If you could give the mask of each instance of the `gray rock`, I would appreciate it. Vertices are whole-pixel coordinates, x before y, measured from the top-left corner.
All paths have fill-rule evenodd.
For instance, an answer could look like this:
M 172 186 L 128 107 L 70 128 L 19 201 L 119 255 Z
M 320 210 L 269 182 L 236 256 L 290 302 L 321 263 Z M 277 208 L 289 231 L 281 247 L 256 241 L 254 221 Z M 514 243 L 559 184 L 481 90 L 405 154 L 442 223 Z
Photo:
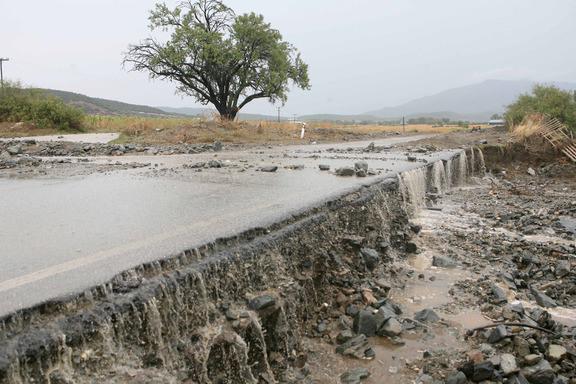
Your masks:
M 557 303 L 551 298 L 544 293 L 532 287 L 531 286 L 530 290 L 536 301 L 539 306 L 546 308 L 552 308 L 557 306 Z
M 208 167 L 211 168 L 221 168 L 223 167 L 223 163 L 221 161 L 215 160 L 210 160 L 207 164 Z
M 275 305 L 276 304 L 276 300 L 273 296 L 269 295 L 263 295 L 255 298 L 249 301 L 248 307 L 253 310 L 261 310 Z
M 505 292 L 502 288 L 497 285 L 493 283 L 491 286 L 492 296 L 493 296 L 493 300 L 496 304 L 500 304 L 508 302 L 507 297 L 507 296 Z
M 22 145 L 20 144 L 15 144 L 6 148 L 7 152 L 11 155 L 14 156 L 22 153 Z
M 395 337 L 401 335 L 402 331 L 402 325 L 396 318 L 392 317 L 393 318 L 390 318 L 382 325 L 378 331 L 378 335 L 380 336 Z
M 279 169 L 278 168 L 277 166 L 265 166 L 258 169 L 262 172 L 266 172 L 270 173 L 275 172 Z
M 368 163 L 364 161 L 359 161 L 355 163 L 354 167 L 355 171 L 358 171 L 363 170 L 364 172 L 368 172 Z
M 513 342 L 514 340 L 514 347 L 516 352 L 520 357 L 524 357 L 530 354 L 531 353 L 530 348 L 530 343 L 525 339 L 521 337 L 517 336 L 515 336 Z
M 356 368 L 346 372 L 340 376 L 340 382 L 343 384 L 359 384 L 363 379 L 367 378 L 371 375 L 370 374 L 368 370 L 364 368 Z
M 330 170 L 330 166 L 329 165 L 321 164 L 319 166 L 319 170 L 322 171 L 328 171 Z
M 448 376 L 446 380 L 446 384 L 465 384 L 467 383 L 467 379 L 466 375 L 463 372 L 459 371 L 457 372 L 452 374 Z
M 363 359 L 366 357 L 366 353 L 370 348 L 368 340 L 365 335 L 360 335 L 348 340 L 336 348 L 336 352 L 345 356 L 349 356 L 354 357 L 359 359 Z
M 414 318 L 416 320 L 422 322 L 436 322 L 440 320 L 440 317 L 433 310 L 429 309 L 424 309 L 420 311 L 415 313 Z
M 438 256 L 434 255 L 433 257 L 432 264 L 434 266 L 444 268 L 454 268 L 458 265 L 455 261 L 448 257 L 442 256 Z
M 355 173 L 357 177 L 365 177 L 367 176 L 367 172 L 361 169 L 357 170 L 356 169 Z
M 354 319 L 353 328 L 354 332 L 358 334 L 362 334 L 370 337 L 375 336 L 377 332 L 384 322 L 383 318 L 377 311 L 375 314 L 373 310 L 369 310 L 363 309 L 357 313 Z
M 344 167 L 336 169 L 335 174 L 338 176 L 343 176 L 348 177 L 353 176 L 355 175 L 355 171 L 353 168 L 349 167 Z
M 473 369 L 472 378 L 473 382 L 479 382 L 491 379 L 494 374 L 494 365 L 489 361 L 485 361 L 474 365 Z
M 503 325 L 499 325 L 491 330 L 488 338 L 488 342 L 493 344 L 498 342 L 502 340 L 508 336 L 507 328 Z
M 419 384 L 433 384 L 434 382 L 434 378 L 431 376 L 427 374 L 422 374 L 416 379 L 416 383 Z
M 559 361 L 563 359 L 567 353 L 567 352 L 566 348 L 560 345 L 551 344 L 548 349 L 548 353 L 547 355 L 550 360 L 554 362 Z
M 542 360 L 542 356 L 537 354 L 529 354 L 525 356 L 524 355 L 524 360 L 525 364 L 529 366 L 534 365 L 538 363 Z
M 565 260 L 560 260 L 556 263 L 555 270 L 556 277 L 561 278 L 566 276 L 570 274 L 571 270 L 571 266 L 569 261 Z
M 553 384 L 555 378 L 555 374 L 550 364 L 547 360 L 542 360 L 534 365 L 522 368 L 521 372 L 531 384 Z
M 355 337 L 354 333 L 352 331 L 347 329 L 340 332 L 338 334 L 336 338 L 336 341 L 338 344 L 342 344 Z
M 379 253 L 375 250 L 371 248 L 362 248 L 360 251 L 362 257 L 367 269 L 371 271 L 375 269 L 380 261 L 380 257 Z
M 500 367 L 502 371 L 505 376 L 508 376 L 514 373 L 518 372 L 518 368 L 516 360 L 513 354 L 502 354 L 500 357 Z
M 527 173 L 532 176 L 535 176 L 536 174 L 535 170 L 533 168 L 529 167 L 527 170 Z
M 223 147 L 223 144 L 219 141 L 214 141 L 214 143 L 212 145 L 213 150 L 216 151 L 221 151 Z
M 521 374 L 517 374 L 519 375 L 515 375 L 508 380 L 508 384 L 530 384 L 526 378 Z

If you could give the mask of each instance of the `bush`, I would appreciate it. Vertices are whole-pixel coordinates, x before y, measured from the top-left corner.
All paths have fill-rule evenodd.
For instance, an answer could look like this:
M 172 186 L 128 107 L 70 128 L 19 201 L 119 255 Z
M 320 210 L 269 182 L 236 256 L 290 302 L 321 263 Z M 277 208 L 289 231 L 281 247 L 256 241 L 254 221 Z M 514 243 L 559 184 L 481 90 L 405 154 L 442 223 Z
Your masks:
M 18 83 L 10 83 L 0 92 L 0 121 L 17 122 L 24 122 L 32 124 L 39 128 L 48 128 L 66 131 L 78 131 L 82 130 L 84 119 L 84 113 L 80 109 L 66 104 L 58 98 L 46 94 L 41 91 L 22 88 Z
M 571 130 L 576 130 L 576 100 L 572 92 L 564 91 L 554 86 L 536 85 L 533 89 L 531 94 L 524 94 L 520 96 L 515 103 L 508 106 L 505 117 L 510 127 L 514 127 L 522 122 L 526 116 L 536 113 L 543 114 L 556 118 L 567 125 Z

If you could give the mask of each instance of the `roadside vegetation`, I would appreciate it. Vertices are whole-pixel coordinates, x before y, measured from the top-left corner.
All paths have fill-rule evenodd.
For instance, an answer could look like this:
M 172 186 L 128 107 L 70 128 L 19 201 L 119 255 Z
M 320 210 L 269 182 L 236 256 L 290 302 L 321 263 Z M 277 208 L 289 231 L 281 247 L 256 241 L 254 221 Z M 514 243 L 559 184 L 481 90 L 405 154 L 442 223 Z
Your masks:
M 89 118 L 88 130 L 95 132 L 121 132 L 120 143 L 129 143 L 157 144 L 164 143 L 210 143 L 216 140 L 226 143 L 249 143 L 253 144 L 260 143 L 290 144 L 307 143 L 311 141 L 331 142 L 376 138 L 381 136 L 403 132 L 402 125 L 380 125 L 376 124 L 366 125 L 346 125 L 329 122 L 311 122 L 306 125 L 304 140 L 300 139 L 302 125 L 298 123 L 265 121 L 239 121 L 233 122 L 217 119 L 195 118 L 172 118 L 112 117 L 103 116 Z M 406 125 L 406 134 L 425 133 L 445 133 L 463 129 L 455 125 L 445 125 L 441 127 L 429 124 Z
M 508 106 L 505 116 L 506 121 L 511 129 L 522 124 L 530 115 L 537 114 L 542 114 L 556 118 L 568 126 L 574 132 L 576 132 L 576 92 L 564 91 L 554 86 L 536 85 L 530 94 L 524 94 L 519 97 L 516 102 Z
M 0 122 L 11 123 L 23 123 L 32 129 L 41 130 L 54 130 L 74 132 L 82 130 L 84 123 L 85 114 L 79 109 L 73 106 L 65 104 L 62 100 L 40 91 L 23 87 L 17 83 L 8 82 L 0 92 Z

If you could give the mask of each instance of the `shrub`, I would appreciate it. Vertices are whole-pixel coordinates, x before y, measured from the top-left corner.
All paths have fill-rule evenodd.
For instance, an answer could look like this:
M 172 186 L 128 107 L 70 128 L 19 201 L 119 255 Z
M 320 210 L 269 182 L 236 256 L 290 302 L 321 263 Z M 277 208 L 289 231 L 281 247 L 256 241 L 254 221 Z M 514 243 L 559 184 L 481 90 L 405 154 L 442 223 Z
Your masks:
M 8 83 L 3 90 L 0 91 L 0 121 L 17 122 L 24 122 L 32 124 L 39 128 L 48 128 L 69 131 L 78 131 L 82 130 L 84 119 L 84 113 L 80 109 L 66 104 L 56 97 L 43 93 L 42 91 L 23 88 L 17 83 Z
M 556 118 L 565 124 L 573 130 L 576 130 L 576 101 L 572 92 L 564 91 L 554 86 L 536 85 L 533 89 L 531 94 L 524 94 L 519 97 L 516 102 L 508 106 L 505 117 L 510 127 L 513 127 L 521 123 L 526 116 L 536 113 L 543 114 Z

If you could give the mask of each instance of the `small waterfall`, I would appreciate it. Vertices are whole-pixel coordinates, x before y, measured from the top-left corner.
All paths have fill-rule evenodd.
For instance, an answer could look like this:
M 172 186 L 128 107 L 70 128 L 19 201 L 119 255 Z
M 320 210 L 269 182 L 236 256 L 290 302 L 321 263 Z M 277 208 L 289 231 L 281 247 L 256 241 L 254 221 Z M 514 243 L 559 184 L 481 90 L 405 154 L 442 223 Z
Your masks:
M 479 175 L 483 177 L 486 172 L 486 168 L 484 156 L 482 150 L 479 148 L 475 148 L 475 149 L 478 153 L 477 152 L 478 158 L 478 165 Z
M 438 194 L 444 193 L 447 189 L 448 184 L 446 172 L 444 168 L 444 164 L 442 161 L 438 161 L 433 163 L 431 171 L 431 179 L 430 192 Z
M 456 177 L 458 185 L 462 185 L 466 182 L 468 175 L 467 156 L 465 151 L 462 151 L 458 157 L 457 169 L 457 173 Z
M 451 158 L 445 161 L 445 167 L 446 181 L 447 181 L 446 185 L 447 189 L 450 189 L 453 184 L 453 171 L 452 166 L 453 168 L 453 162 Z
M 469 175 L 474 175 L 475 173 L 476 162 L 475 159 L 475 151 L 473 146 L 470 150 L 469 168 Z
M 424 168 L 419 168 L 404 172 L 399 175 L 400 192 L 402 193 L 404 203 L 406 211 L 410 214 L 414 214 L 417 210 L 425 205 L 426 191 L 426 174 Z

